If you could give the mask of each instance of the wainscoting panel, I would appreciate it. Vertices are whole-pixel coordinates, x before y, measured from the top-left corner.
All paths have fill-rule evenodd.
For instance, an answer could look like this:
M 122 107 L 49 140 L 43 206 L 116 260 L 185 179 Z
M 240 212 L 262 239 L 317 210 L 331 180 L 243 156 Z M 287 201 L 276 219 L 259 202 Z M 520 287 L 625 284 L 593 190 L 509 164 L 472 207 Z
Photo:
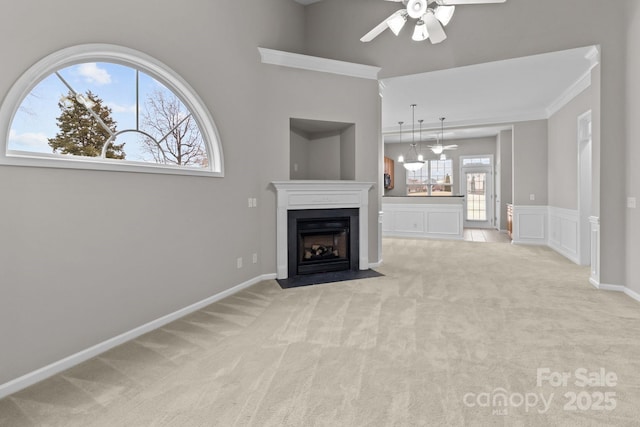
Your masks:
M 461 226 L 462 214 L 456 210 L 445 210 L 437 212 L 427 212 L 427 230 L 429 234 L 450 235 L 456 237 L 464 233 Z
M 383 236 L 408 237 L 429 237 L 463 240 L 463 216 L 462 205 L 436 204 L 431 205 L 421 204 L 411 204 L 383 203 L 383 223 L 382 228 Z
M 518 244 L 524 244 L 547 245 L 547 236 L 548 206 L 522 206 L 513 205 L 513 243 Z
M 425 212 L 414 210 L 398 210 L 393 212 L 393 230 L 402 233 L 424 233 L 425 227 Z
M 579 224 L 579 215 L 578 211 L 565 209 L 551 206 L 549 209 L 549 246 L 558 252 L 577 264 L 580 264 L 580 247 Z

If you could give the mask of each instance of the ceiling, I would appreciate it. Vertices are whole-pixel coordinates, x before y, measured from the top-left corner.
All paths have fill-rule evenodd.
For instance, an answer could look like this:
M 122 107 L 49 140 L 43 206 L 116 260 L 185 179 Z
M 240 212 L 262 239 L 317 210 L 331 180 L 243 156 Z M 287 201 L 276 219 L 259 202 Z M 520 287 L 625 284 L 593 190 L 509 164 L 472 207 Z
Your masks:
M 590 83 L 590 71 L 597 62 L 597 48 L 590 46 L 568 50 L 413 75 L 385 79 L 381 81 L 382 107 L 382 125 L 385 142 L 398 142 L 398 121 L 403 121 L 403 141 L 408 141 L 405 131 L 411 131 L 412 123 L 411 104 L 417 104 L 415 111 L 415 127 L 417 132 L 419 119 L 424 119 L 422 138 L 433 138 L 440 133 L 440 117 L 446 117 L 444 139 L 458 139 L 497 135 L 500 130 L 507 128 L 515 121 L 542 119 L 547 118 Z
M 423 139 L 434 139 L 441 134 L 439 117 L 446 117 L 444 139 L 463 139 L 495 136 L 502 130 L 511 128 L 512 122 L 548 118 L 558 109 L 590 84 L 590 71 L 599 61 L 598 50 L 594 45 L 585 47 L 444 70 L 391 78 L 381 80 L 382 108 L 382 128 L 385 142 L 399 142 L 398 121 L 403 121 L 403 141 L 409 141 L 412 125 L 411 104 L 416 104 L 415 115 L 415 138 L 418 139 L 418 120 L 423 119 Z M 311 133 L 319 130 L 303 128 L 316 125 L 298 123 L 301 129 Z M 313 4 L 322 0 L 294 0 L 303 5 Z M 336 126 L 327 123 L 326 127 Z
M 308 119 L 290 118 L 290 127 L 302 132 L 310 139 L 314 139 L 318 137 L 322 137 L 327 134 L 334 133 L 339 133 L 345 129 L 353 125 L 353 123 L 348 123 L 327 121 L 313 120 Z

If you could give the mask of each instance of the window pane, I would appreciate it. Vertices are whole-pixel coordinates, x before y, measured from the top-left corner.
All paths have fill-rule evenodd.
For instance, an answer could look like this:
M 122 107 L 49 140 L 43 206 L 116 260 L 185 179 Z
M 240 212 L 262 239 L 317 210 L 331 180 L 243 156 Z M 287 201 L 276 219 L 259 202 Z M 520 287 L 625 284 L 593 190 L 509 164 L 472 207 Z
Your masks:
M 177 96 L 159 81 L 129 66 L 106 62 L 89 62 L 65 67 L 49 75 L 36 86 L 22 102 L 12 122 L 7 149 L 14 152 L 18 151 L 59 155 L 102 157 L 104 151 L 106 158 L 203 169 L 209 168 L 207 147 L 196 119 Z
M 428 169 L 428 162 L 425 162 L 422 168 L 416 171 L 406 171 L 407 195 L 412 196 L 423 196 L 427 195 Z
M 453 176 L 452 169 L 452 159 L 447 159 L 445 160 L 434 160 L 430 161 L 431 165 L 431 176 L 430 180 L 431 186 L 431 195 L 451 195 L 452 193 Z
M 51 75 L 39 83 L 25 98 L 18 109 L 11 124 L 7 150 L 41 153 L 52 153 L 52 149 L 48 143 L 48 139 L 54 137 L 58 129 L 56 118 L 59 113 L 58 103 L 61 93 L 65 93 L 66 88 L 55 75 Z
M 466 173 L 467 199 L 467 221 L 487 221 L 487 216 L 486 184 L 487 175 L 486 173 Z

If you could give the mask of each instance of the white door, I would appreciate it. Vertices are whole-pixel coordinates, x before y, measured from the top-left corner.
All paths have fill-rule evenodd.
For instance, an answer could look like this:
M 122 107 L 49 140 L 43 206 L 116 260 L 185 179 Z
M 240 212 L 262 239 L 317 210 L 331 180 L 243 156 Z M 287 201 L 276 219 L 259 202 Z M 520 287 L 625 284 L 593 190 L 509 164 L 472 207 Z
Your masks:
M 474 167 L 472 168 L 463 168 L 462 178 L 463 178 L 462 184 L 465 198 L 464 226 L 472 228 L 491 228 L 493 225 L 493 190 L 492 167 Z

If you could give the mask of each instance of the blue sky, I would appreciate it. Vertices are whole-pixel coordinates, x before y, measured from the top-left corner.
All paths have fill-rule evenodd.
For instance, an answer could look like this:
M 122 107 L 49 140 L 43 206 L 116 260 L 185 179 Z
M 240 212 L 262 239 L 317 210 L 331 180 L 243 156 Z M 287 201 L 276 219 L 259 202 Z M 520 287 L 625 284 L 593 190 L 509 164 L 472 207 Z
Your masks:
M 117 123 L 117 130 L 136 129 L 136 114 L 135 69 L 121 65 L 101 62 L 102 63 L 84 63 L 59 70 L 59 72 L 77 93 L 85 93 L 90 90 L 102 99 L 105 105 L 112 109 L 112 117 Z M 56 75 L 52 74 L 38 84 L 24 100 L 15 115 L 11 125 L 8 149 L 14 150 L 49 153 L 53 151 L 46 140 L 55 136 L 58 131 L 56 120 L 60 113 L 58 105 L 60 98 L 68 93 L 68 89 Z M 161 83 L 141 72 L 139 79 L 140 101 L 140 116 L 144 110 L 144 103 L 148 94 L 157 89 L 168 90 Z M 116 143 L 126 142 L 125 151 L 127 160 L 144 160 L 144 156 L 139 149 L 138 134 L 126 133 Z M 142 129 L 142 117 L 140 117 L 141 127 Z

